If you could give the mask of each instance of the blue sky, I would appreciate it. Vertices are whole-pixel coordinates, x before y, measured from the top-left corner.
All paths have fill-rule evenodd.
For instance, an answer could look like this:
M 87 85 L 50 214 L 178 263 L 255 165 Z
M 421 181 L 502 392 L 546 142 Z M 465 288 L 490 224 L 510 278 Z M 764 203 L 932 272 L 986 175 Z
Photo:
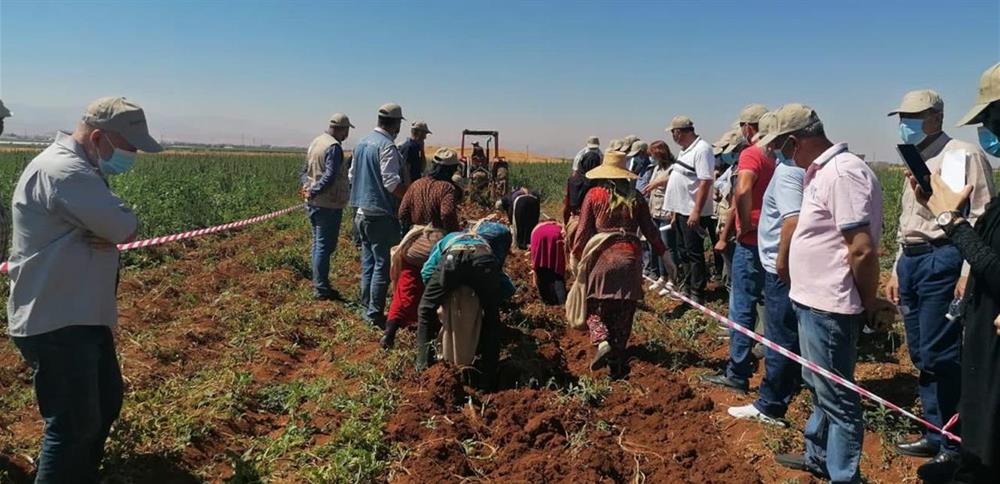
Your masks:
M 153 133 L 158 137 L 208 142 L 239 142 L 243 136 L 274 144 L 306 145 L 333 111 L 347 112 L 358 127 L 349 142 L 373 127 L 376 107 L 389 100 L 400 103 L 408 120 L 425 119 L 434 132 L 429 143 L 456 143 L 461 128 L 496 128 L 507 147 L 557 155 L 572 155 L 590 133 L 607 140 L 633 133 L 650 140 L 669 136 L 662 131 L 674 114 L 691 115 L 700 133 L 713 141 L 726 129 L 743 105 L 759 101 L 773 107 L 792 101 L 813 105 L 833 139 L 849 141 L 855 151 L 889 159 L 897 137 L 896 121 L 885 116 L 908 89 L 934 88 L 944 97 L 949 126 L 971 105 L 980 73 L 1000 59 L 1000 3 L 996 0 L 741 1 L 583 2 L 461 2 L 65 1 L 61 2 L 0 0 L 0 96 L 14 113 L 7 130 L 34 133 L 70 128 L 87 102 L 102 95 L 125 95 L 145 106 Z M 950 129 L 951 133 L 974 141 L 974 131 Z

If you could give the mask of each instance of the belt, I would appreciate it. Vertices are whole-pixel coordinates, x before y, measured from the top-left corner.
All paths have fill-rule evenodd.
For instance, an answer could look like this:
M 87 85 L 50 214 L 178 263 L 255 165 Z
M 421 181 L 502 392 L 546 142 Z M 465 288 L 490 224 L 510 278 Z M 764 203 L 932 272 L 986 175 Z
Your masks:
M 929 241 L 916 243 L 903 243 L 902 246 L 903 254 L 907 256 L 917 256 L 926 254 L 934 251 L 935 249 L 952 245 L 951 241 L 947 239 L 937 239 Z

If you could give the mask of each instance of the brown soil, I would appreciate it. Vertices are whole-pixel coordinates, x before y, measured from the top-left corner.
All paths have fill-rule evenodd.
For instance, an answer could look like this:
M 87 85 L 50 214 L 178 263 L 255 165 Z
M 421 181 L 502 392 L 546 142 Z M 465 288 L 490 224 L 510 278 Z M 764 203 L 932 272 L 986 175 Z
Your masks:
M 727 350 L 710 335 L 701 335 L 703 353 L 677 338 L 662 322 L 674 323 L 684 312 L 676 303 L 655 299 L 638 316 L 640 325 L 654 330 L 637 331 L 630 344 L 631 375 L 622 382 L 606 383 L 607 369 L 591 374 L 588 365 L 593 350 L 585 333 L 565 329 L 561 309 L 541 305 L 531 288 L 526 253 L 513 252 L 507 266 L 520 291 L 505 313 L 504 351 L 501 361 L 501 390 L 486 394 L 466 385 L 456 369 L 439 363 L 420 376 L 409 369 L 400 384 L 401 403 L 385 429 L 387 439 L 400 445 L 402 457 L 385 478 L 401 482 L 453 482 L 476 479 L 510 482 L 811 482 L 806 474 L 777 469 L 765 444 L 771 431 L 756 423 L 732 420 L 724 411 L 729 406 L 749 403 L 749 398 L 693 384 L 694 375 L 719 368 Z M 255 265 L 255 253 L 291 245 L 307 250 L 307 235 L 288 230 L 274 231 L 266 224 L 230 235 L 190 241 L 167 248 L 178 259 L 158 267 L 125 274 L 120 290 L 122 314 L 118 334 L 123 369 L 130 391 L 153 388 L 170 376 L 195 374 L 204 363 L 234 350 L 223 321 L 246 310 L 248 299 L 267 306 L 285 305 L 294 291 L 308 291 L 308 275 L 287 267 L 261 271 Z M 384 353 L 377 347 L 378 333 L 365 328 L 351 311 L 339 304 L 308 302 L 297 309 L 298 325 L 311 331 L 276 334 L 257 357 L 245 364 L 255 387 L 317 376 L 331 377 L 347 387 L 360 383 L 331 365 L 329 354 L 349 352 L 359 361 L 378 361 Z M 195 482 L 188 470 L 212 466 L 213 481 L 224 481 L 236 472 L 223 455 L 244 450 L 248 438 L 279 433 L 289 417 L 261 408 L 250 408 L 235 417 L 216 422 L 211 433 L 178 455 L 122 464 L 135 469 L 135 482 Z M 863 384 L 896 402 L 912 405 L 916 387 L 903 350 L 862 362 L 857 373 Z M 863 472 L 871 482 L 900 482 L 913 478 L 918 461 L 887 457 L 880 438 L 873 434 L 867 438 Z M 31 383 L 18 356 L 7 343 L 0 351 L 0 387 L 23 387 Z M 0 418 L 0 429 L 13 435 L 39 435 L 42 427 L 33 405 Z M 316 333 L 332 340 L 336 335 L 329 322 L 336 319 L 354 320 L 359 340 L 355 346 L 321 349 Z M 309 412 L 317 441 L 327 439 L 341 417 L 333 410 Z M 28 474 L 31 459 L 22 455 L 0 456 L 0 467 L 19 483 Z M 357 261 L 338 269 L 335 281 L 344 292 L 357 285 Z M 800 430 L 809 410 L 801 394 L 788 417 Z M 291 353 L 279 349 L 293 343 L 299 348 Z M 411 344 L 410 335 L 404 335 L 400 344 Z M 800 435 L 791 450 L 801 450 Z M 465 215 L 485 215 L 479 208 Z M 144 344 L 132 338 L 142 333 Z

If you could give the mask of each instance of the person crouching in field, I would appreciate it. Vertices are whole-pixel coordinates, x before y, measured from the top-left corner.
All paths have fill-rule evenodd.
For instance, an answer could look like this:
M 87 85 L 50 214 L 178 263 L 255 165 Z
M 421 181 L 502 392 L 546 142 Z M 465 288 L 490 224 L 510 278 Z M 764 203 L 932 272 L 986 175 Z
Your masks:
M 427 176 L 417 179 L 403 197 L 399 211 L 400 224 L 412 227 L 395 250 L 392 257 L 391 279 L 394 283 L 394 291 L 381 344 L 385 348 L 391 348 L 394 344 L 396 333 L 400 327 L 411 326 L 417 322 L 417 309 L 424 290 L 424 283 L 419 274 L 435 244 L 446 234 L 460 229 L 458 207 L 462 198 L 462 190 L 451 180 L 459 165 L 457 154 L 449 149 L 439 149 L 433 158 L 433 164 Z
M 32 160 L 23 171 L 12 195 L 13 244 L 9 263 L 10 293 L 8 304 L 8 333 L 33 372 L 35 394 L 45 425 L 36 478 L 37 483 L 98 482 L 105 441 L 120 412 L 123 398 L 123 384 L 112 331 L 117 322 L 116 290 L 120 255 L 115 244 L 133 240 L 138 230 L 138 218 L 109 188 L 107 176 L 127 172 L 135 162 L 137 151 L 158 152 L 163 148 L 150 136 L 143 109 L 122 97 L 105 97 L 91 103 L 73 134 L 57 133 L 54 143 Z
M 330 119 L 328 128 L 311 142 L 307 151 L 305 177 L 302 189 L 307 211 L 312 228 L 313 240 L 311 261 L 314 290 L 314 297 L 318 299 L 340 299 L 339 294 L 331 287 L 329 279 L 330 260 L 336 250 L 339 237 L 343 211 L 350 195 L 350 186 L 347 176 L 350 160 L 346 159 L 341 144 L 348 136 L 352 125 L 347 115 L 336 112 Z
M 532 264 L 532 276 L 541 300 L 548 305 L 563 305 L 566 301 L 566 285 L 565 281 L 566 263 L 566 251 L 562 226 L 557 222 L 551 219 L 539 223 L 531 233 L 530 251 Z
M 622 152 L 608 151 L 604 156 L 602 165 L 588 172 L 586 176 L 595 182 L 595 186 L 587 192 L 582 206 L 578 231 L 572 250 L 574 255 L 588 271 L 586 278 L 586 323 L 590 331 L 591 342 L 598 347 L 590 368 L 596 370 L 609 363 L 612 376 L 620 379 L 628 373 L 625 352 L 632 328 L 637 302 L 643 297 L 642 280 L 642 246 L 637 234 L 640 230 L 652 244 L 654 252 L 673 273 L 676 269 L 669 257 L 652 218 L 646 201 L 632 185 L 637 176 L 626 168 L 626 157 Z
M 515 288 L 511 280 L 502 270 L 512 242 L 511 232 L 505 224 L 489 221 L 481 221 L 470 230 L 450 233 L 437 243 L 422 270 L 421 275 L 426 286 L 418 310 L 417 347 L 416 369 L 423 372 L 432 362 L 432 340 L 443 327 L 437 310 L 443 307 L 445 318 L 444 330 L 442 334 L 442 349 L 444 358 L 458 365 L 469 365 L 475 359 L 475 383 L 484 390 L 496 389 L 500 348 L 501 324 L 499 318 L 499 304 L 513 296 Z
M 527 250 L 530 243 L 531 232 L 538 223 L 540 216 L 540 199 L 539 194 L 525 187 L 521 187 L 500 199 L 500 206 L 505 212 L 513 232 L 514 241 L 520 250 Z

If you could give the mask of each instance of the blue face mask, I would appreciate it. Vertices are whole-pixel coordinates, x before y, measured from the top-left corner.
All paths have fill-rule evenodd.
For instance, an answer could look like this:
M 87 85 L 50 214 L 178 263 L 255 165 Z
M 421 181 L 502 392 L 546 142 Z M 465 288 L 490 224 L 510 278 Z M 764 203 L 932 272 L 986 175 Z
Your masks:
M 904 144 L 917 145 L 927 137 L 923 130 L 923 119 L 901 118 L 899 127 L 901 140 Z
M 983 126 L 979 126 L 978 129 L 978 134 L 980 145 L 984 151 L 995 157 L 1000 157 L 1000 139 L 991 131 Z
M 113 148 L 113 153 L 109 159 L 100 161 L 100 171 L 106 175 L 119 175 L 131 170 L 135 163 L 137 155 L 137 152 L 131 152 L 117 148 L 108 140 Z
M 723 153 L 721 156 L 722 161 L 728 165 L 730 165 L 734 164 L 737 160 L 737 156 L 735 153 L 729 152 L 731 153 Z

